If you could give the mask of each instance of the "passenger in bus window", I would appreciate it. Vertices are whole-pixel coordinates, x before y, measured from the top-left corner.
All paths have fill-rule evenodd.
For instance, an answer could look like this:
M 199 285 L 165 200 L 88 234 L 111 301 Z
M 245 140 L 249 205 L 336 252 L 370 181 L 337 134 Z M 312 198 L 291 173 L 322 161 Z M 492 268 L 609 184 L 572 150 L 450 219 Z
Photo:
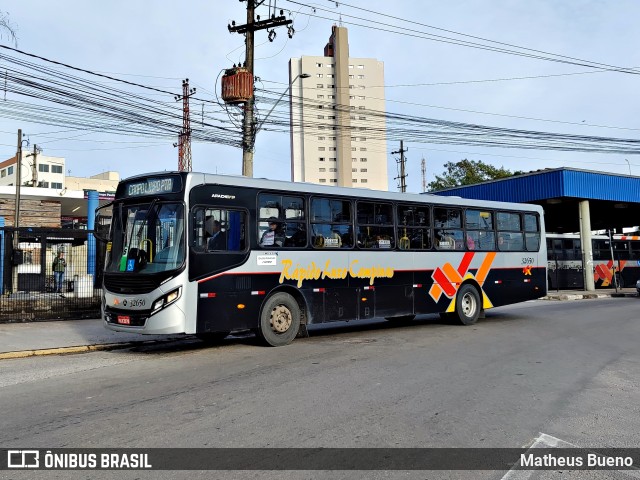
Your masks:
M 272 217 L 268 219 L 269 225 L 269 229 L 265 231 L 262 235 L 260 242 L 260 246 L 272 246 L 283 247 L 285 239 L 285 235 L 281 228 L 280 223 L 276 217 Z
M 475 242 L 472 236 L 473 235 L 468 234 L 467 237 L 467 246 L 469 250 L 475 250 L 476 246 L 475 247 Z
M 222 227 L 220 221 L 213 219 L 212 226 L 213 235 L 208 239 L 207 248 L 209 251 L 216 250 L 222 250 L 226 249 L 226 234 L 222 231 Z

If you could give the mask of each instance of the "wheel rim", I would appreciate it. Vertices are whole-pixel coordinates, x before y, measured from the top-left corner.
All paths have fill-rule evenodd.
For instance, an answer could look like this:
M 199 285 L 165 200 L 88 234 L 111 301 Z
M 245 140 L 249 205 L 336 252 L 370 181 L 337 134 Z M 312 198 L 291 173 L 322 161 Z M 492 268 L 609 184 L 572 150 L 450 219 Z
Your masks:
M 290 327 L 293 320 L 291 311 L 287 307 L 283 305 L 279 305 L 274 307 L 271 313 L 270 320 L 270 324 L 273 331 L 277 333 L 283 333 L 287 331 Z
M 471 318 L 475 315 L 477 308 L 477 303 L 475 297 L 469 292 L 464 294 L 461 300 L 461 308 L 462 312 L 466 317 Z

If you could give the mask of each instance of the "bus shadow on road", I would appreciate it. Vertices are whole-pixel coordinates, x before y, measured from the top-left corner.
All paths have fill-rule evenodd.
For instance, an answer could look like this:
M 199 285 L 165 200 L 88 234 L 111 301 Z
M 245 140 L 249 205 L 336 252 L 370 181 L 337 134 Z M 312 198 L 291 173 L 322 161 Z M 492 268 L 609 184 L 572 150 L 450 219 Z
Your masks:
M 381 318 L 309 325 L 308 329 L 309 339 L 335 337 L 343 340 L 345 335 L 356 333 L 383 331 L 395 331 L 422 328 L 465 328 L 454 320 L 444 319 L 437 315 L 421 315 L 412 320 L 388 320 Z M 125 351 L 129 353 L 154 354 L 181 353 L 209 349 L 216 349 L 221 347 L 246 346 L 263 347 L 256 335 L 247 330 L 233 333 L 226 338 L 217 342 L 206 342 L 190 335 L 183 338 L 156 342 L 144 342 Z M 473 327 L 480 327 L 484 324 L 493 324 L 510 323 L 525 320 L 531 320 L 529 316 L 519 315 L 514 312 L 492 312 L 485 318 L 481 319 Z M 123 350 L 113 350 L 114 354 Z M 295 342 L 305 339 L 297 338 Z

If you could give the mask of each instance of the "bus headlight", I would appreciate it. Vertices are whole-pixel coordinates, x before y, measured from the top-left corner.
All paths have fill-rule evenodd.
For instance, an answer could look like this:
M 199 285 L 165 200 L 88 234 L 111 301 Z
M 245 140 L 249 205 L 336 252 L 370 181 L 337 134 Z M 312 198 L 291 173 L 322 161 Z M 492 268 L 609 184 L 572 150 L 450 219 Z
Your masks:
M 161 297 L 153 303 L 151 312 L 152 314 L 176 301 L 180 296 L 182 287 L 178 287 L 178 288 Z

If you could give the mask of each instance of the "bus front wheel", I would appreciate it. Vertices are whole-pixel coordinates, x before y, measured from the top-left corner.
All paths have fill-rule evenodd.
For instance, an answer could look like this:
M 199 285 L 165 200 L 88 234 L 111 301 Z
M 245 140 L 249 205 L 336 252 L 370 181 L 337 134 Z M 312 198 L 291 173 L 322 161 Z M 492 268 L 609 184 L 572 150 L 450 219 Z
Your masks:
M 267 300 L 262 310 L 260 320 L 260 326 L 257 333 L 260 339 L 269 346 L 283 346 L 291 343 L 298 333 L 300 327 L 301 315 L 300 307 L 295 299 L 290 295 L 286 293 L 276 293 Z
M 476 323 L 479 317 L 481 309 L 480 296 L 476 288 L 470 284 L 463 284 L 458 291 L 456 296 L 455 317 L 462 325 L 471 325 Z

